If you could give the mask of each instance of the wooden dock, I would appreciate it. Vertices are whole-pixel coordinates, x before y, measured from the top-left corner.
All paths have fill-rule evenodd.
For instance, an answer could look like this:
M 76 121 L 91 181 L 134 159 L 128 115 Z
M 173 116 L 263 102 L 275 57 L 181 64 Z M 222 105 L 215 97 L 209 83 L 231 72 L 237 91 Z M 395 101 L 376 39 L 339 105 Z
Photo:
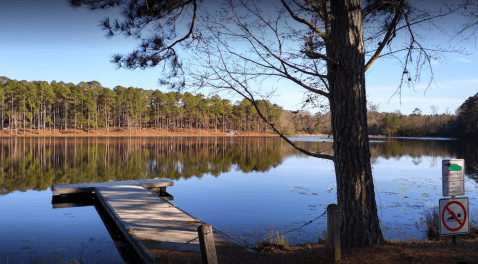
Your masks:
M 144 263 L 161 263 L 170 255 L 178 255 L 178 253 L 192 252 L 197 256 L 200 251 L 197 229 L 204 222 L 193 217 L 164 199 L 159 195 L 168 195 L 165 188 L 173 185 L 172 181 L 161 179 L 155 180 L 133 181 L 120 181 L 116 182 L 57 185 L 52 186 L 53 195 L 64 195 L 92 192 L 108 213 L 126 238 L 138 253 Z M 241 247 L 230 239 L 215 232 L 214 237 L 216 247 L 231 248 L 237 250 Z M 194 258 L 198 257 L 188 256 Z

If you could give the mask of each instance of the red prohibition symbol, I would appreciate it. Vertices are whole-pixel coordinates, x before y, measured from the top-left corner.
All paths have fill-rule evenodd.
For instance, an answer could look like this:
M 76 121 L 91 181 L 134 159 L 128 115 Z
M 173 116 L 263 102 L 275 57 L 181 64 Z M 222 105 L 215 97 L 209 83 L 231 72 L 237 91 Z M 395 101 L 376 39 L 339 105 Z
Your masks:
M 460 202 L 456 201 L 451 201 L 444 206 L 442 213 L 442 222 L 445 228 L 450 231 L 452 232 L 460 230 L 465 224 L 467 215 L 466 216 L 466 212 L 465 208 Z M 447 225 L 445 221 L 445 211 L 446 211 L 458 222 L 459 226 L 456 228 L 452 228 L 448 226 Z M 462 208 L 464 216 L 463 221 L 460 221 L 458 217 L 455 214 L 449 207 L 449 206 L 453 204 L 456 204 L 460 206 Z

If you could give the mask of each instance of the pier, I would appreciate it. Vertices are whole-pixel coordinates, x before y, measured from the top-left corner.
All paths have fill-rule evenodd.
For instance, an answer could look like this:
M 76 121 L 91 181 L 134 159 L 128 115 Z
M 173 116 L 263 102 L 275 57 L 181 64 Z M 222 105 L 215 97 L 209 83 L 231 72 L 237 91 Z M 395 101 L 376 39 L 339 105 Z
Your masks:
M 183 253 L 188 256 L 187 260 L 200 258 L 201 251 L 198 236 L 198 227 L 204 223 L 168 202 L 174 198 L 166 192 L 166 187 L 174 186 L 172 181 L 161 179 L 153 180 L 127 181 L 116 181 L 101 183 L 89 183 L 52 186 L 53 197 L 52 202 L 54 208 L 60 208 L 90 205 L 91 201 L 81 202 L 76 197 L 80 197 L 85 194 L 93 193 L 93 197 L 99 201 L 125 237 L 134 248 L 144 263 L 161 263 L 169 255 L 179 256 Z M 240 246 L 221 234 L 214 232 L 214 240 L 216 247 L 238 250 L 243 250 Z

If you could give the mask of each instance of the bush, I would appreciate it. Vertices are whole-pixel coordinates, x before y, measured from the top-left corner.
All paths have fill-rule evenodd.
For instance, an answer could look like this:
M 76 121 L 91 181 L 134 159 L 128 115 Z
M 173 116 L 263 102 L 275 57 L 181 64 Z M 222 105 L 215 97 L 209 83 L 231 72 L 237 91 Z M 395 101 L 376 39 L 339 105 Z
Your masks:
M 427 238 L 431 240 L 437 240 L 440 238 L 439 227 L 439 223 L 440 219 L 439 218 L 439 211 L 438 207 L 433 207 L 426 211 L 423 217 L 423 219 L 426 225 L 426 230 Z

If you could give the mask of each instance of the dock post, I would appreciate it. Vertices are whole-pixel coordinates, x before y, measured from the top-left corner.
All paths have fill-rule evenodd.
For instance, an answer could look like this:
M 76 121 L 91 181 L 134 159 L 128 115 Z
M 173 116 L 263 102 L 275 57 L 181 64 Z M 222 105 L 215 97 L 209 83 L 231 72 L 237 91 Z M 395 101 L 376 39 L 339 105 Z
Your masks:
M 200 244 L 202 260 L 203 264 L 218 264 L 215 245 L 213 232 L 212 227 L 211 225 L 205 224 L 198 227 L 198 235 Z
M 159 195 L 162 196 L 167 195 L 166 188 L 167 187 L 159 187 Z
M 331 204 L 327 206 L 327 248 L 329 253 L 334 253 L 335 257 L 335 261 L 340 260 L 341 256 L 340 232 L 340 221 L 339 206 L 335 204 Z

